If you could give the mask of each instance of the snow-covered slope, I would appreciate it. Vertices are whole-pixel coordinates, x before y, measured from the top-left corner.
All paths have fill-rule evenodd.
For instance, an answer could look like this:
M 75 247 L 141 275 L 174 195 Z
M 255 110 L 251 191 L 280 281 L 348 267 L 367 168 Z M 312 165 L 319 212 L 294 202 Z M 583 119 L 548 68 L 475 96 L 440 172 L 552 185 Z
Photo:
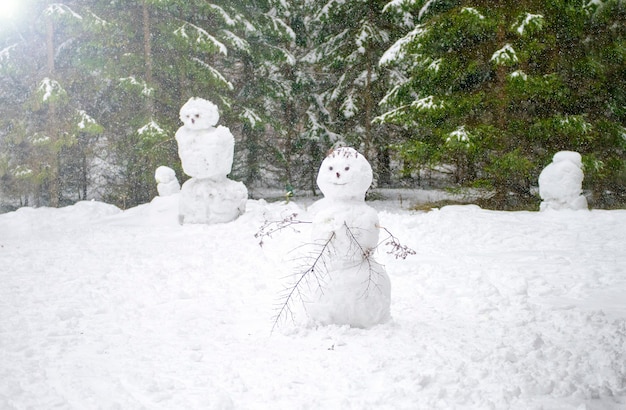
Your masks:
M 379 210 L 380 223 L 417 254 L 403 260 L 386 253 L 390 248 L 382 244 L 375 258 L 384 265 L 392 281 L 392 322 L 366 330 L 335 326 L 309 327 L 295 305 L 293 319 L 285 316 L 271 334 L 273 317 L 310 236 L 310 224 L 299 224 L 263 238 L 263 248 L 255 235 L 266 220 L 279 220 L 297 212 L 303 222 L 311 217 L 302 206 L 249 200 L 246 213 L 234 222 L 217 225 L 177 225 L 176 195 L 123 212 L 113 206 L 87 201 L 62 209 L 23 209 L 0 216 L 0 409 L 424 409 L 473 408 L 617 409 L 626 407 L 626 211 L 494 212 L 471 206 L 451 206 L 425 213 L 411 212 L 391 202 L 369 203 Z

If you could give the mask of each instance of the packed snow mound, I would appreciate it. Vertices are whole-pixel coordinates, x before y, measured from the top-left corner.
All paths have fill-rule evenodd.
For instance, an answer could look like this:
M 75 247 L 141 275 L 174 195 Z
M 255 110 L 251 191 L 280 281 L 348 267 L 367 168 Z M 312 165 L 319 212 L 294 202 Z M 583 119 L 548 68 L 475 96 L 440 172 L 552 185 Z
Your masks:
M 24 207 L 20 208 L 14 212 L 0 215 L 0 241 L 13 235 L 32 235 L 33 238 L 37 238 L 40 232 L 45 233 L 49 231 L 55 232 L 71 229 L 82 226 L 87 226 L 91 221 L 122 213 L 122 210 L 115 206 L 96 201 L 80 201 L 73 205 L 60 208 L 50 208 L 46 207 L 38 208 Z
M 277 307 L 284 299 L 284 279 L 295 273 L 300 262 L 294 249 L 311 242 L 313 216 L 304 205 L 247 201 L 246 213 L 231 223 L 212 225 L 180 225 L 171 222 L 177 211 L 176 196 L 155 198 L 151 203 L 124 211 L 99 202 L 87 202 L 60 209 L 26 208 L 0 215 L 0 381 L 0 409 L 42 408 L 201 409 L 262 408 L 269 402 L 275 409 L 322 408 L 369 409 L 624 409 L 626 403 L 626 211 L 552 212 L 497 212 L 462 206 L 417 213 L 401 207 L 399 201 L 379 201 L 367 203 L 377 210 L 381 225 L 418 253 L 403 261 L 388 253 L 384 234 L 375 257 L 393 280 L 392 321 L 367 329 L 310 325 L 300 309 L 287 316 L 270 335 Z M 281 221 L 293 214 L 304 223 L 286 227 L 261 239 L 255 235 L 267 221 Z
M 540 173 L 538 181 L 539 185 L 539 191 L 542 201 L 540 209 L 545 210 L 551 209 L 555 210 L 568 209 L 576 210 L 587 209 L 588 205 L 586 199 L 582 194 L 582 182 L 584 178 L 580 153 L 569 151 L 562 151 L 555 154 L 552 162 Z

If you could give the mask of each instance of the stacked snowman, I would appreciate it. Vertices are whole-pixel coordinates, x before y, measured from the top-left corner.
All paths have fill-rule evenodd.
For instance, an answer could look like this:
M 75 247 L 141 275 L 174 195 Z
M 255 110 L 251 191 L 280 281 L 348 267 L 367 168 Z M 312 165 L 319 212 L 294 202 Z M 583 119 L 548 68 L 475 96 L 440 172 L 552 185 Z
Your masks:
M 323 160 L 317 178 L 317 183 L 324 196 L 313 208 L 314 215 L 312 231 L 313 240 L 327 251 L 324 269 L 316 281 L 303 291 L 303 300 L 308 316 L 316 322 L 323 325 L 334 324 L 365 328 L 388 321 L 390 317 L 390 280 L 383 266 L 375 261 L 372 254 L 378 244 L 379 234 L 379 222 L 377 211 L 365 204 L 364 196 L 372 181 L 372 169 L 366 158 L 352 148 L 343 147 L 334 150 Z
M 184 125 L 175 134 L 178 145 L 178 150 L 184 172 L 193 178 L 186 181 L 181 188 L 179 207 L 179 220 L 181 224 L 195 223 L 212 224 L 232 221 L 244 212 L 248 194 L 246 187 L 243 183 L 230 180 L 226 177 L 231 171 L 234 152 L 234 138 L 229 129 L 221 125 L 216 127 L 219 118 L 218 107 L 211 102 L 200 98 L 192 98 L 180 109 L 180 118 Z
M 542 199 L 540 206 L 540 211 L 569 209 L 574 210 L 588 209 L 587 199 L 582 195 L 582 183 L 584 176 L 582 169 L 582 163 L 581 156 L 578 152 L 568 151 L 560 151 L 555 154 L 551 163 L 543 169 L 539 176 L 539 192 Z

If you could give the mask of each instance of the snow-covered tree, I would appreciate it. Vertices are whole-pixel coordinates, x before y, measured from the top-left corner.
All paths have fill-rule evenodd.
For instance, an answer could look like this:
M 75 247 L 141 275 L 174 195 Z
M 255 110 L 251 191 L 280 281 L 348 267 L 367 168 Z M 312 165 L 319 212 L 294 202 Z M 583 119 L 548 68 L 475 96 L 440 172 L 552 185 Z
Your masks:
M 85 196 L 87 181 L 85 176 L 93 158 L 90 151 L 80 142 L 89 136 L 93 139 L 102 132 L 102 128 L 90 115 L 90 111 L 75 95 L 75 84 L 89 83 L 90 73 L 73 64 L 74 60 L 65 58 L 91 35 L 95 15 L 78 13 L 72 3 L 52 3 L 39 1 L 24 4 L 20 19 L 3 28 L 4 47 L 0 54 L 0 70 L 4 79 L 0 84 L 0 94 L 8 103 L 2 105 L 2 113 L 4 134 L 2 143 L 5 166 L 2 178 L 4 182 L 13 187 L 15 198 L 20 204 L 33 203 L 37 205 L 57 205 L 80 199 Z M 81 168 L 75 168 L 71 163 L 81 159 Z M 74 173 L 82 173 L 83 178 L 74 178 Z
M 598 45 L 591 43 L 590 26 L 598 11 L 591 11 L 589 1 L 566 2 L 504 1 L 495 3 L 482 1 L 407 0 L 390 2 L 387 7 L 398 10 L 413 10 L 415 27 L 393 45 L 381 60 L 381 64 L 390 64 L 403 73 L 385 98 L 387 112 L 377 119 L 384 123 L 398 123 L 416 131 L 401 149 L 407 161 L 451 164 L 457 182 L 486 184 L 495 190 L 497 201 L 502 207 L 511 192 L 517 197 L 531 197 L 530 190 L 540 169 L 555 151 L 570 149 L 588 155 L 593 153 L 591 141 L 604 137 L 598 126 L 601 119 L 594 114 L 607 108 L 612 97 L 595 101 L 584 91 L 593 75 L 589 70 L 602 63 L 593 57 L 591 50 L 598 50 Z M 623 29 L 596 26 L 596 30 L 618 34 L 623 48 Z M 615 131 L 624 125 L 618 118 L 612 126 Z M 620 18 L 619 13 L 610 18 L 617 24 Z M 597 2 L 602 8 L 611 2 Z M 600 88 L 608 90 L 605 82 Z
M 374 118 L 381 113 L 378 104 L 388 87 L 388 77 L 385 73 L 385 68 L 378 64 L 383 52 L 392 44 L 399 25 L 405 22 L 395 20 L 396 14 L 382 12 L 387 1 L 362 0 L 340 1 L 331 0 L 320 3 L 316 2 L 309 15 L 313 48 L 304 59 L 316 67 L 317 81 L 321 98 L 330 115 L 328 126 L 338 136 L 339 142 L 358 147 L 372 163 L 378 178 L 385 173 L 386 156 L 389 143 L 389 132 L 380 123 L 373 123 Z

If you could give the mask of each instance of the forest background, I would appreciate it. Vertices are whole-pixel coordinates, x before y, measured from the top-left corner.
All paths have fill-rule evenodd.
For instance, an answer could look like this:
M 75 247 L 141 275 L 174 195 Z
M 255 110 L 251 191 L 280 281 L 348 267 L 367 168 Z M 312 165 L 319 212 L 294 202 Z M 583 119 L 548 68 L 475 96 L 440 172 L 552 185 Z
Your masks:
M 559 149 L 581 152 L 585 168 L 584 189 L 593 208 L 622 207 L 626 201 L 626 0 L 535 1 L 369 0 L 251 0 L 243 2 L 228 0 L 88 0 L 57 2 L 32 0 L 18 3 L 12 13 L 0 16 L 0 213 L 22 206 L 62 206 L 93 197 L 125 208 L 150 201 L 156 194 L 155 169 L 162 164 L 175 168 L 180 181 L 185 181 L 173 136 L 179 126 L 178 109 L 192 96 L 207 98 L 220 106 L 221 124 L 230 128 L 237 141 L 232 179 L 243 181 L 253 195 L 266 187 L 316 194 L 315 178 L 321 160 L 332 146 L 346 144 L 361 150 L 374 166 L 376 187 L 422 187 L 473 188 L 485 193 L 486 205 L 499 209 L 536 208 L 539 201 L 536 192 L 537 176 Z

